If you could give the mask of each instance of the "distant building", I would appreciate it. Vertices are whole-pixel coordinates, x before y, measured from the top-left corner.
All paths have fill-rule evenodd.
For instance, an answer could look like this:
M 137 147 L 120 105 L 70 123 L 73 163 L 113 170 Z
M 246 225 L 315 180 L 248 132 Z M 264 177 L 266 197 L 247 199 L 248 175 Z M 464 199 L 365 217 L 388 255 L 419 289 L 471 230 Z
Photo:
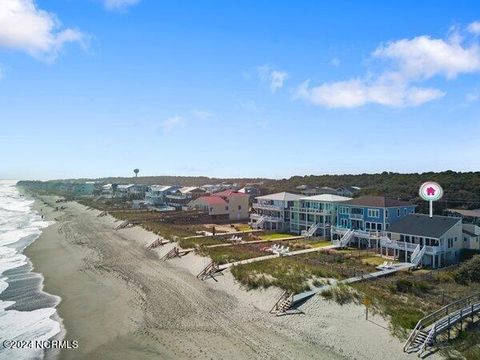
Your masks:
M 189 208 L 203 210 L 215 218 L 223 218 L 228 219 L 231 221 L 239 221 L 248 219 L 248 212 L 249 206 L 248 199 L 248 195 L 232 190 L 227 190 L 207 196 L 201 196 L 194 200 L 193 200 L 188 204 Z
M 464 247 L 474 250 L 480 250 L 480 227 L 476 225 L 472 224 L 462 224 L 462 228 L 464 244 Z
M 352 186 L 348 186 L 344 187 L 340 187 L 336 189 L 336 194 L 340 196 L 352 197 L 356 195 L 361 189 L 360 187 Z
M 255 228 L 268 230 L 285 231 L 290 231 L 290 209 L 294 206 L 294 202 L 304 197 L 305 196 L 286 192 L 272 194 L 256 197 L 254 202 L 252 205 L 253 211 L 250 215 L 250 223 Z
M 106 184 L 102 186 L 101 191 L 101 195 L 106 198 L 112 198 L 113 196 L 113 185 L 111 184 Z
M 461 217 L 463 222 L 465 223 L 469 223 L 473 224 L 480 225 L 480 209 L 469 210 L 465 209 L 447 209 L 447 213 L 452 216 Z
M 156 185 L 152 185 L 148 187 L 148 188 L 145 194 L 145 201 L 148 205 L 155 206 L 164 206 L 167 202 L 166 195 L 170 193 L 175 191 L 181 187 L 177 186 L 172 186 Z
M 88 182 L 76 184 L 73 185 L 73 191 L 76 196 L 88 196 L 93 195 L 93 194 L 95 190 L 95 182 L 88 181 L 90 182 Z
M 197 198 L 206 194 L 206 192 L 204 189 L 197 187 L 180 187 L 182 188 L 175 189 L 167 192 L 165 196 L 167 205 L 173 207 L 178 210 L 187 209 L 189 202 Z
M 246 185 L 246 186 L 238 190 L 238 192 L 246 194 L 250 196 L 250 198 L 253 198 L 261 195 L 261 192 L 259 188 L 254 186 L 248 185 Z

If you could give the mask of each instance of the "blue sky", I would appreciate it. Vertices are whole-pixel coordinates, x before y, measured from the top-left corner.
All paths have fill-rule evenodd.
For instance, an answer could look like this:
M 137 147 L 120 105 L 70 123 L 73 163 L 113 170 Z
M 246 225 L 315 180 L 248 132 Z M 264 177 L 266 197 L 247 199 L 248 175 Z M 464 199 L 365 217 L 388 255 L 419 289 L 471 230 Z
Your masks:
M 389 171 L 412 172 L 448 170 L 475 171 L 480 169 L 480 4 L 475 1 L 403 1 L 399 4 L 375 1 L 183 1 L 133 0 L 5 0 L 0 3 L 0 178 L 42 179 L 79 177 L 130 176 L 136 166 L 142 175 L 203 175 L 221 177 L 288 177 L 292 175 L 357 173 Z

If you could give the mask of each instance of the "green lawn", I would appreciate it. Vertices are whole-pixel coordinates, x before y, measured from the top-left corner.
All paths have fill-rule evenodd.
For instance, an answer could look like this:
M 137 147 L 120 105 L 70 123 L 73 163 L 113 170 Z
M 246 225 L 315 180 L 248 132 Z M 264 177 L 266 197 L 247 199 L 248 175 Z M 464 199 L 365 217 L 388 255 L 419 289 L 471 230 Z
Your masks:
M 284 238 L 295 237 L 298 235 L 294 235 L 287 233 L 263 233 L 259 235 L 259 236 L 261 240 L 274 240 Z

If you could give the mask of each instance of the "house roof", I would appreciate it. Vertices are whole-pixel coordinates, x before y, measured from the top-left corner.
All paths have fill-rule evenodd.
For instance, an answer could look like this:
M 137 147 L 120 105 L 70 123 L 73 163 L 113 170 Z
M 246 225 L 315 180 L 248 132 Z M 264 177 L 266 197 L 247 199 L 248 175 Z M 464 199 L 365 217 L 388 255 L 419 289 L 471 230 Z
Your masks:
M 448 209 L 448 211 L 453 212 L 455 212 L 463 216 L 468 217 L 480 217 L 480 209 L 471 210 L 461 209 Z
M 298 200 L 304 197 L 304 195 L 300 195 L 286 192 L 281 192 L 279 193 L 272 194 L 256 197 L 256 199 L 265 200 L 290 201 L 293 201 Z
M 345 204 L 352 205 L 366 206 L 377 207 L 391 207 L 412 206 L 416 206 L 406 201 L 391 199 L 387 198 L 383 196 L 361 196 L 345 202 Z
M 194 186 L 189 186 L 191 187 L 183 187 L 178 190 L 183 194 L 189 193 L 195 190 L 206 191 L 198 187 Z
M 215 196 L 227 197 L 232 196 L 248 196 L 247 194 L 243 193 L 239 193 L 238 191 L 234 190 L 226 190 L 212 194 Z
M 470 231 L 463 229 L 462 231 L 463 233 L 468 235 L 472 237 L 476 237 L 477 235 L 474 233 Z
M 219 196 L 211 195 L 213 196 L 202 196 L 195 200 L 194 201 L 195 203 L 202 202 L 203 202 L 209 205 L 227 205 L 227 203 L 224 199 Z
M 351 198 L 332 194 L 321 194 L 319 195 L 303 197 L 299 200 L 313 201 L 328 202 L 342 202 L 350 200 L 351 200 Z
M 441 216 L 433 216 L 431 219 L 428 215 L 422 214 L 409 214 L 390 225 L 388 232 L 412 235 L 417 236 L 433 238 L 439 238 L 446 232 L 456 224 L 461 221 L 461 218 Z
M 172 187 L 173 186 L 156 185 L 151 185 L 150 188 L 151 190 L 156 191 L 163 192 L 171 189 Z

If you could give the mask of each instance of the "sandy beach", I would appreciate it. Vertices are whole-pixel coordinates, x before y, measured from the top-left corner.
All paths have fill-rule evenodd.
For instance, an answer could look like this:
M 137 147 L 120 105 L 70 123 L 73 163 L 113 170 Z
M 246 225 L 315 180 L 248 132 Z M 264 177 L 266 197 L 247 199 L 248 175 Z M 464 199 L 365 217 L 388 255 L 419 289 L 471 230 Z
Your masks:
M 55 221 L 26 251 L 34 266 L 45 278 L 45 290 L 63 298 L 57 309 L 66 331 L 65 340 L 79 340 L 79 349 L 63 350 L 60 354 L 60 359 L 225 359 L 398 359 L 413 358 L 402 352 L 402 343 L 390 335 L 387 322 L 379 316 L 373 316 L 366 322 L 363 307 L 353 305 L 341 306 L 316 297 L 299 308 L 305 313 L 280 317 L 271 316 L 268 311 L 282 291 L 278 289 L 272 289 L 248 292 L 240 288 L 228 271 L 217 282 L 210 280 L 203 282 L 194 277 L 209 261 L 193 254 L 167 262 L 158 260 L 172 245 L 147 251 L 144 247 L 158 236 L 137 227 L 114 231 L 115 220 L 109 216 L 99 218 L 97 210 L 90 210 L 75 202 L 66 203 L 64 210 L 54 211 L 54 197 L 45 197 L 35 203 L 36 209 L 41 209 L 47 218 Z

